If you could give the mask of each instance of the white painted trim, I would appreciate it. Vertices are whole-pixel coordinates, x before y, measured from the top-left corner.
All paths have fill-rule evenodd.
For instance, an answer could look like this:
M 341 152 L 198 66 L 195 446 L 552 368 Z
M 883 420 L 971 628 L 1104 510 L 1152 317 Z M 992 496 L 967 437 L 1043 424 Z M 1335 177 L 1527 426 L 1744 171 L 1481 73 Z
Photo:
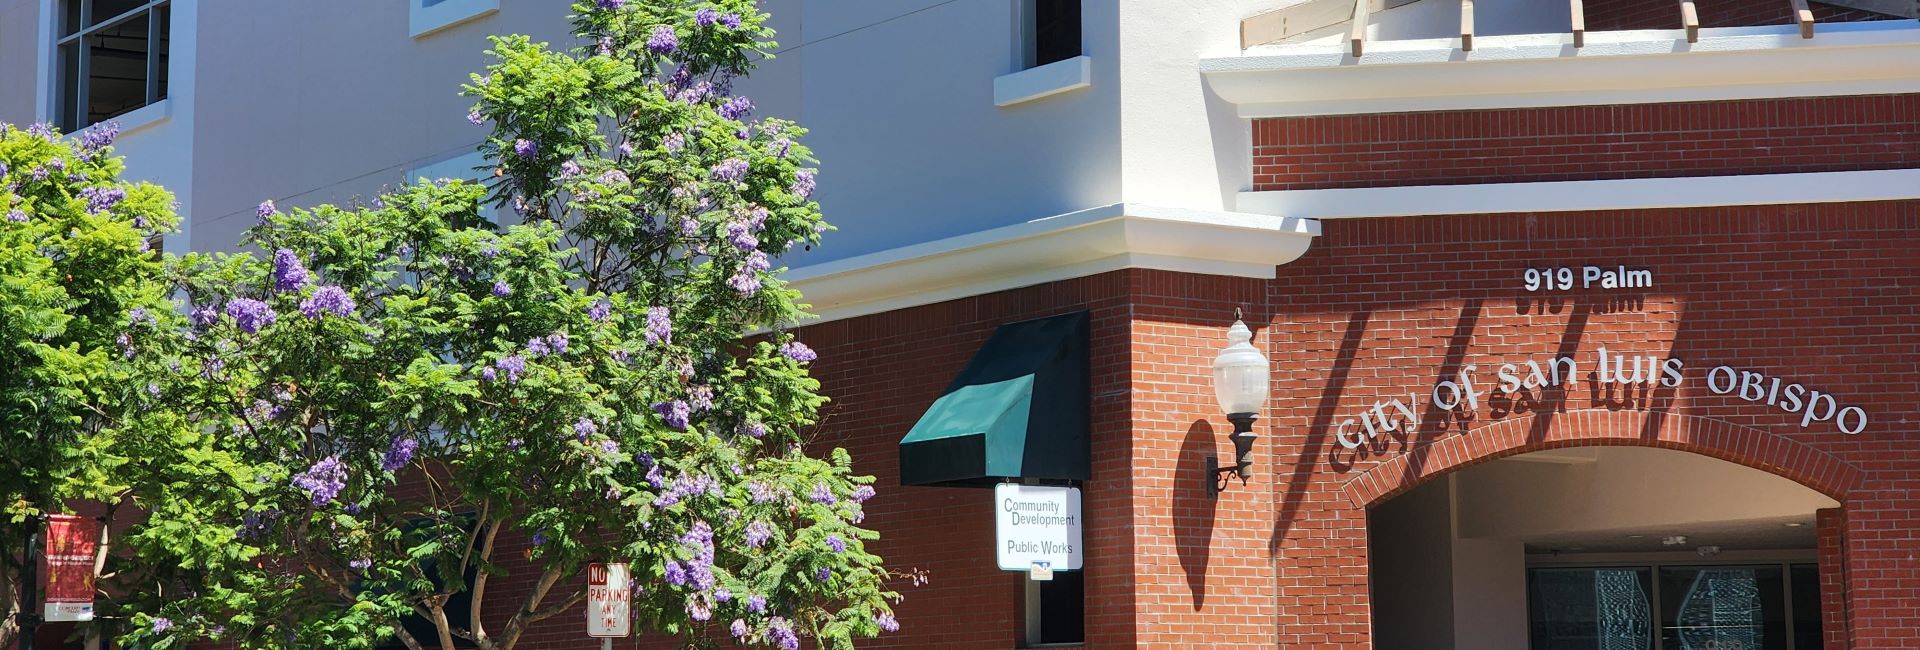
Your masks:
M 1503 213 L 1625 210 L 1751 205 L 1796 204 L 1920 199 L 1920 169 L 1894 170 L 1518 183 L 1241 192 L 1235 207 L 1242 212 L 1321 219 Z
M 993 81 L 995 105 L 1004 107 L 1090 86 L 1091 74 L 1091 58 L 1084 55 L 996 77 Z
M 424 6 L 424 0 L 405 0 L 409 5 L 409 32 L 411 37 L 420 38 L 453 26 L 495 13 L 499 8 L 499 0 L 444 0 L 432 6 Z
M 854 317 L 1129 268 L 1139 268 L 1265 279 L 1276 277 L 1276 267 L 1300 257 L 1320 231 L 1319 222 L 1299 218 L 1124 204 L 1114 204 L 949 238 L 793 269 L 783 277 L 800 292 L 818 318 L 803 324 Z
M 119 126 L 122 136 L 133 134 L 165 122 L 170 118 L 174 101 L 169 97 L 158 102 L 150 104 L 110 119 L 108 121 L 116 122 Z
M 1568 33 L 1476 37 L 1474 52 L 1460 52 L 1455 38 L 1371 42 L 1364 57 L 1351 57 L 1342 42 L 1261 46 L 1231 55 L 1203 58 L 1199 66 L 1215 93 L 1236 106 L 1241 118 L 1550 106 L 1595 105 L 1920 92 L 1920 25 L 1903 20 L 1820 24 L 1813 40 L 1800 38 L 1795 25 L 1701 29 L 1699 43 L 1687 43 L 1683 30 L 1588 32 L 1586 47 L 1574 48 Z
M 55 39 L 58 16 L 58 0 L 41 0 L 39 8 L 38 45 L 36 49 L 39 57 L 34 66 L 36 77 L 36 90 L 35 121 L 52 123 L 56 100 L 53 80 L 55 63 L 57 54 Z

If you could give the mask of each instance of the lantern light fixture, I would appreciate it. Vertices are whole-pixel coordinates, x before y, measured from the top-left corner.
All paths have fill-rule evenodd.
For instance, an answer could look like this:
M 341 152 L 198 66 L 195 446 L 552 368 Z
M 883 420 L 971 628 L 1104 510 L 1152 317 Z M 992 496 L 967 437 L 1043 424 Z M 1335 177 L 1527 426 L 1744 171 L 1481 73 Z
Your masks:
M 1234 427 L 1230 438 L 1235 450 L 1235 463 L 1218 467 L 1215 459 L 1210 456 L 1207 461 L 1212 493 L 1216 494 L 1225 490 L 1232 478 L 1239 478 L 1243 486 L 1251 475 L 1253 442 L 1258 438 L 1253 431 L 1253 425 L 1270 394 L 1270 363 L 1266 356 L 1251 344 L 1252 333 L 1241 318 L 1240 312 L 1236 308 L 1236 320 L 1228 331 L 1228 345 L 1220 351 L 1213 362 L 1213 385 L 1218 404 Z

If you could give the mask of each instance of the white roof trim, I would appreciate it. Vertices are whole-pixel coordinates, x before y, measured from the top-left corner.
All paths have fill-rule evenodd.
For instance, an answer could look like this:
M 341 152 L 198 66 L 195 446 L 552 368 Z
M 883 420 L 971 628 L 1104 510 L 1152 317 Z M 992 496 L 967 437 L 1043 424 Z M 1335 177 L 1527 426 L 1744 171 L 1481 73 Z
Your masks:
M 1114 204 L 1008 226 L 794 269 L 783 275 L 793 288 L 800 290 L 818 317 L 802 325 L 860 316 L 1128 268 L 1141 268 L 1254 278 L 1274 278 L 1277 266 L 1301 257 L 1320 230 L 1318 222 L 1301 218 L 1125 204 Z
M 1920 92 L 1920 23 L 1892 20 L 1848 23 L 1821 23 L 1814 39 L 1802 39 L 1794 25 L 1701 29 L 1699 43 L 1687 43 L 1684 30 L 1587 32 L 1584 48 L 1573 48 L 1570 34 L 1475 36 L 1473 52 L 1459 51 L 1457 38 L 1370 42 L 1365 57 L 1349 57 L 1343 42 L 1259 46 L 1233 55 L 1203 58 L 1199 65 L 1215 93 L 1236 106 L 1241 118 L 1550 106 L 1595 105 Z
M 1536 212 L 1589 211 L 1874 201 L 1920 199 L 1920 169 L 1578 181 L 1243 192 L 1238 195 L 1237 209 L 1249 213 L 1279 214 L 1316 219 Z

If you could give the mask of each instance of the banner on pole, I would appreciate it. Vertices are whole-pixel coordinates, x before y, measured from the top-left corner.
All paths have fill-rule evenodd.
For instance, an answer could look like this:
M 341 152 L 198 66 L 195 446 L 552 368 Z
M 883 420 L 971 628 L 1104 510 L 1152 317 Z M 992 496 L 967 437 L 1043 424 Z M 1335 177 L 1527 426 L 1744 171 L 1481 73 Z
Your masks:
M 97 524 L 88 518 L 72 515 L 55 514 L 47 516 L 47 531 L 43 557 L 46 565 L 46 585 L 43 616 L 46 621 L 91 621 L 94 617 L 94 556 L 97 544 Z
M 589 587 L 587 609 L 588 636 L 597 638 L 628 637 L 631 632 L 631 585 L 628 565 L 624 563 L 594 564 L 588 566 Z

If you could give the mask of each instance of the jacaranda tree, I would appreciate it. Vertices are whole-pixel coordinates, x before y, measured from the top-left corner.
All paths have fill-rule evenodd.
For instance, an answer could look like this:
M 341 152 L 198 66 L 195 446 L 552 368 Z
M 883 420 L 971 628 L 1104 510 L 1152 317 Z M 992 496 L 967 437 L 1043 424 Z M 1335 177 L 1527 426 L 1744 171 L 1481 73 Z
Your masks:
M 151 396 L 141 378 L 153 374 L 162 357 L 145 352 L 181 322 L 168 299 L 162 256 L 148 247 L 152 238 L 176 225 L 172 197 L 158 186 L 120 182 L 121 161 L 110 153 L 117 128 L 109 122 L 68 138 L 41 124 L 22 129 L 0 123 L 0 271 L 0 559 L 0 647 L 9 647 L 17 635 L 19 564 L 27 531 L 47 514 L 70 512 L 69 504 L 94 503 L 110 518 L 129 502 L 130 457 L 165 454 L 171 437 L 147 435 L 170 428 L 150 424 L 166 415 L 149 415 Z
M 176 268 L 186 321 L 169 347 L 173 370 L 154 389 L 211 441 L 196 457 L 190 480 L 153 481 L 170 499 L 122 538 L 138 549 L 147 584 L 128 587 L 129 642 L 160 649 L 208 638 L 248 648 L 367 648 L 396 637 L 409 648 L 514 648 L 536 622 L 580 608 L 588 562 L 629 562 L 635 575 L 634 611 L 641 633 L 676 635 L 691 646 L 727 641 L 793 649 L 807 636 L 834 648 L 893 629 L 891 575 L 864 546 L 877 535 L 860 527 L 872 478 L 853 476 L 844 450 L 810 458 L 803 450 L 824 399 L 806 370 L 816 354 L 782 329 L 802 314 L 771 262 L 789 248 L 815 244 L 823 230 L 802 130 L 786 120 L 752 119 L 749 99 L 730 95 L 728 83 L 774 47 L 753 0 L 597 0 L 572 6 L 579 49 L 557 50 L 520 36 L 494 39 L 494 63 L 466 87 L 490 162 L 486 184 L 424 179 L 359 206 L 282 210 L 264 203 L 248 240 L 261 254 L 186 255 Z M 482 204 L 498 205 L 506 226 L 483 219 Z

